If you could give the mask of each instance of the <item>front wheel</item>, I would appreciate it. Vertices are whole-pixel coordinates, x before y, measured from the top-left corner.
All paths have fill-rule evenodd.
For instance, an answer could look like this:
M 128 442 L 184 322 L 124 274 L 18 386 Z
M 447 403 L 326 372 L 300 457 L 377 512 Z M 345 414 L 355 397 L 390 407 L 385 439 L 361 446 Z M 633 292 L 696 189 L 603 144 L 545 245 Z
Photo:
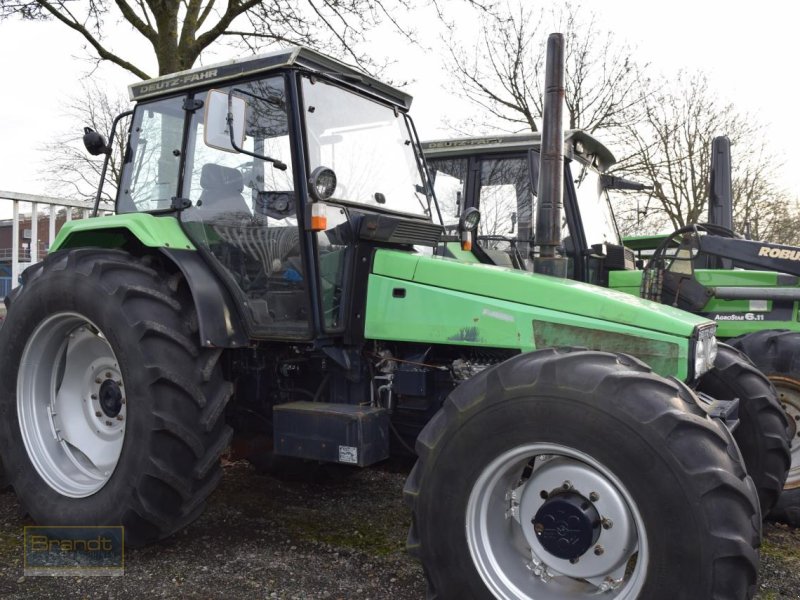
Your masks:
M 786 429 L 786 420 L 775 389 L 765 375 L 760 372 L 742 352 L 728 345 L 720 342 L 714 368 L 700 378 L 696 389 L 716 399 L 727 400 L 739 398 L 739 424 L 733 435 L 739 447 L 746 467 L 756 486 L 763 515 L 768 515 L 780 498 L 791 462 Z
M 408 548 L 421 559 L 428 580 L 430 597 L 443 599 L 574 600 L 599 596 L 616 599 L 751 598 L 755 591 L 761 516 L 755 489 L 743 466 L 736 445 L 725 428 L 694 411 L 692 393 L 685 386 L 653 375 L 645 365 L 627 356 L 588 351 L 543 350 L 517 357 L 487 370 L 457 388 L 417 440 L 418 461 L 404 490 L 414 513 Z
M 776 388 L 779 401 L 787 417 L 787 435 L 790 440 L 791 464 L 784 488 L 777 503 L 767 517 L 773 520 L 786 523 L 800 528 L 800 333 L 786 330 L 766 330 L 745 335 L 729 340 L 730 344 L 748 356 L 759 370 L 763 372 Z

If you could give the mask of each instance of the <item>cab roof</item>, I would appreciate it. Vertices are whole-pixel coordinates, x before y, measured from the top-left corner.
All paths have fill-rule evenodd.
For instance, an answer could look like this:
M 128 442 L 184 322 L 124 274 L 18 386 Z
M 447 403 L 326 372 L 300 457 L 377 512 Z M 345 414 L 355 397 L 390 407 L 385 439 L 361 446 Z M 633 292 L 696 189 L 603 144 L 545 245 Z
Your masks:
M 324 74 L 352 85 L 406 110 L 410 107 L 412 100 L 411 96 L 366 74 L 359 69 L 303 46 L 292 46 L 269 53 L 231 60 L 211 65 L 174 73 L 156 78 L 135 83 L 129 86 L 129 96 L 132 101 L 139 101 L 200 87 L 207 88 L 228 81 L 260 74 L 264 74 L 284 68 L 296 68 L 312 73 Z
M 422 142 L 422 148 L 425 155 L 431 158 L 438 158 L 483 152 L 490 153 L 506 151 L 516 151 L 540 148 L 541 144 L 541 133 L 510 134 L 494 136 L 456 138 L 433 140 Z M 568 130 L 564 132 L 565 150 L 565 155 L 570 158 L 576 155 L 588 158 L 593 156 L 596 160 L 596 166 L 602 173 L 616 163 L 616 159 L 611 151 L 597 139 L 582 130 Z

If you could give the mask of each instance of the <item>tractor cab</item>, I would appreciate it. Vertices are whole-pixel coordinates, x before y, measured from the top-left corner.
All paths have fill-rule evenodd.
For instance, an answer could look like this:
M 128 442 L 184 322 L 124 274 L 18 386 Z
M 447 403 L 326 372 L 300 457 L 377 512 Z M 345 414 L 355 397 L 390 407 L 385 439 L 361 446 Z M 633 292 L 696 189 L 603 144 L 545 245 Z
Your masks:
M 395 227 L 404 224 L 402 244 L 434 243 L 440 229 L 430 224 L 431 200 L 408 111 L 410 97 L 349 67 L 306 48 L 293 48 L 272 54 L 168 76 L 131 86 L 130 95 L 138 103 L 133 113 L 129 149 L 123 167 L 116 205 L 116 214 L 145 213 L 177 219 L 185 235 L 209 263 L 242 310 L 250 338 L 306 339 L 344 331 L 347 319 L 346 306 L 349 264 L 359 234 L 391 245 Z
M 534 236 L 537 199 L 539 155 L 541 136 L 537 133 L 494 137 L 431 141 L 422 143 L 433 182 L 446 222 L 455 222 L 464 209 L 479 208 L 481 217 L 475 236 L 475 254 L 481 262 L 531 270 L 537 246 Z M 616 160 L 607 148 L 585 132 L 575 130 L 565 132 L 564 207 L 561 228 L 561 254 L 567 256 L 567 277 L 603 285 L 607 284 L 609 270 L 633 268 L 632 254 L 623 247 L 606 189 L 615 183 L 604 173 Z

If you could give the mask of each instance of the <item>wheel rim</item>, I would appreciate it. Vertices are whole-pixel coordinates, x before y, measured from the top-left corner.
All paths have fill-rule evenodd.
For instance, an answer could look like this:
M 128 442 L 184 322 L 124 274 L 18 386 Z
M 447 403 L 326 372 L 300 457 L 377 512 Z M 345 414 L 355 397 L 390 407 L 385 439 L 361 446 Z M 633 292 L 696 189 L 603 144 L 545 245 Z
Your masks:
M 31 462 L 44 481 L 57 492 L 67 497 L 80 498 L 94 494 L 106 484 L 116 468 L 123 445 L 127 418 L 125 389 L 117 359 L 106 338 L 92 322 L 77 313 L 59 313 L 51 316 L 38 325 L 28 341 L 22 354 L 17 384 L 17 411 L 22 438 Z
M 780 402 L 788 417 L 789 423 L 789 431 L 791 438 L 790 446 L 791 452 L 791 466 L 786 480 L 785 489 L 800 489 L 800 383 L 792 379 L 777 376 L 769 377 L 776 388 Z
M 602 593 L 605 598 L 630 599 L 638 597 L 644 583 L 649 557 L 646 533 L 641 513 L 626 488 L 612 472 L 592 457 L 573 448 L 552 444 L 529 444 L 509 450 L 498 457 L 482 471 L 474 485 L 468 502 L 466 518 L 467 541 L 472 558 L 485 584 L 496 597 L 501 599 L 554 600 L 586 598 Z M 583 535 L 581 511 L 592 520 L 599 516 L 594 533 L 588 537 Z M 570 559 L 561 551 L 572 552 Z

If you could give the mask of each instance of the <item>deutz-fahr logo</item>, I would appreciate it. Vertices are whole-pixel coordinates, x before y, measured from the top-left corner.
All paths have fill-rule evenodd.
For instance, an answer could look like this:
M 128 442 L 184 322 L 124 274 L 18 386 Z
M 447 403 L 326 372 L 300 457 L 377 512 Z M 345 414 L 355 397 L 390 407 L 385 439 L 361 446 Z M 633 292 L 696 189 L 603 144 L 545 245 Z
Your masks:
M 215 69 L 209 69 L 209 70 L 198 72 L 188 74 L 139 86 L 138 93 L 143 94 L 180 87 L 194 83 L 203 81 L 217 76 L 219 70 Z
M 771 248 L 767 246 L 763 246 L 759 249 L 758 256 L 782 259 L 786 259 L 796 261 L 800 261 L 800 251 L 777 248 Z
M 749 312 L 741 314 L 743 313 L 734 314 L 730 313 L 726 314 L 715 314 L 711 317 L 717 321 L 765 321 L 765 315 Z
M 502 138 L 488 138 L 484 139 L 476 139 L 454 140 L 447 140 L 436 142 L 430 142 L 425 145 L 430 149 L 441 148 L 447 148 L 482 145 L 502 143 Z

